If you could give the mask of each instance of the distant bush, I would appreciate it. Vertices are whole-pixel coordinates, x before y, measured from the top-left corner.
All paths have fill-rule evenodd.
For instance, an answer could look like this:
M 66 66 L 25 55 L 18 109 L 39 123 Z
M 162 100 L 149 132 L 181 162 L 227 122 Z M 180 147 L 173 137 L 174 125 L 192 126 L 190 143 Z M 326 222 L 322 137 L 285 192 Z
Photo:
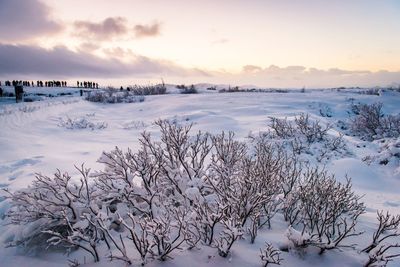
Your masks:
M 350 127 L 353 133 L 367 140 L 373 140 L 382 138 L 387 137 L 398 137 L 400 134 L 400 115 L 384 115 L 383 110 L 382 112 L 383 104 L 381 103 L 375 103 L 371 104 L 354 104 L 351 106 L 351 110 L 356 116 L 350 120 Z
M 92 102 L 109 103 L 128 103 L 143 102 L 145 97 L 136 95 L 135 92 L 125 91 L 121 91 L 113 89 L 107 89 L 103 90 L 96 90 L 90 91 L 86 93 L 85 100 Z
M 400 86 L 396 87 L 394 86 L 390 86 L 392 87 L 387 88 L 387 90 L 395 92 L 398 92 L 399 94 L 400 90 Z
M 163 83 L 155 85 L 144 85 L 146 86 L 140 85 L 136 85 L 130 86 L 126 89 L 129 91 L 133 92 L 134 95 L 155 95 L 166 94 L 167 90 L 165 84 Z
M 308 114 L 301 113 L 300 115 L 295 116 L 294 120 L 283 119 L 274 117 L 270 117 L 270 121 L 269 126 L 271 129 L 266 135 L 273 139 L 276 139 L 280 141 L 294 153 L 299 155 L 304 153 L 313 156 L 315 156 L 318 162 L 328 159 L 332 156 L 337 155 L 341 155 L 347 151 L 346 146 L 343 140 L 343 133 L 336 136 L 329 135 L 328 131 L 332 128 L 330 124 L 324 125 L 318 120 L 311 119 Z
M 370 155 L 365 156 L 362 160 L 366 162 L 368 164 L 376 163 L 381 165 L 385 165 L 392 164 L 395 166 L 399 166 L 397 170 L 400 170 L 400 166 L 395 162 L 400 162 L 400 137 L 396 138 L 393 138 L 376 141 L 376 143 L 379 143 L 379 148 L 377 153 Z
M 243 90 L 239 89 L 239 87 L 238 86 L 232 87 L 229 86 L 228 89 L 226 89 L 224 88 L 219 90 L 220 93 L 225 93 L 225 92 L 229 93 L 236 92 L 244 92 L 247 90 Z
M 367 88 L 369 89 L 360 90 L 359 92 L 360 94 L 371 95 L 375 95 L 379 96 L 380 95 L 382 90 L 379 88 Z
M 194 85 L 192 85 L 188 87 L 184 87 L 183 90 L 182 88 L 180 93 L 183 94 L 197 94 L 198 92 Z
M 85 117 L 72 118 L 68 117 L 64 119 L 65 118 L 61 118 L 60 117 L 58 126 L 63 127 L 69 129 L 85 129 L 96 130 L 103 129 L 107 128 L 107 123 L 105 122 L 94 122 L 88 119 L 89 115 Z
M 327 135 L 328 130 L 331 129 L 331 125 L 322 126 L 319 120 L 311 120 L 308 114 L 301 113 L 299 116 L 296 116 L 294 121 L 288 121 L 287 118 L 283 119 L 276 118 L 274 117 L 270 117 L 270 126 L 273 130 L 273 134 L 280 138 L 285 139 L 294 138 L 298 137 L 303 138 L 309 144 L 323 140 Z
M 280 89 L 272 89 L 274 88 L 269 89 L 253 88 L 241 89 L 237 86 L 233 87 L 229 87 L 228 89 L 223 88 L 218 91 L 220 93 L 230 93 L 245 92 L 264 93 L 280 93 L 299 92 L 294 90 Z

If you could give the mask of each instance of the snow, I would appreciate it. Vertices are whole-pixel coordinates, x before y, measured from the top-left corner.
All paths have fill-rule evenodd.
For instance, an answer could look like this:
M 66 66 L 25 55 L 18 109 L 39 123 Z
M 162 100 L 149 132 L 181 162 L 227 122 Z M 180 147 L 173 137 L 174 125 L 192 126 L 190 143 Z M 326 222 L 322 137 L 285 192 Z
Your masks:
M 159 137 L 158 128 L 153 124 L 156 119 L 169 119 L 181 124 L 193 123 L 193 133 L 199 130 L 217 133 L 224 131 L 234 131 L 236 138 L 246 140 L 249 135 L 267 131 L 270 116 L 292 119 L 301 112 L 310 114 L 311 118 L 317 118 L 323 123 L 330 123 L 335 126 L 329 133 L 336 136 L 340 128 L 336 126 L 338 121 L 347 121 L 349 117 L 349 109 L 352 102 L 371 103 L 382 102 L 384 114 L 400 114 L 400 92 L 383 91 L 378 95 L 361 94 L 356 90 L 307 90 L 305 94 L 294 90 L 288 93 L 250 93 L 219 93 L 204 89 L 211 85 L 205 84 L 200 86 L 199 94 L 181 95 L 173 86 L 168 86 L 169 95 L 146 96 L 144 102 L 107 104 L 89 102 L 78 96 L 80 89 L 52 88 L 31 88 L 32 93 L 59 95 L 56 97 L 45 97 L 37 102 L 13 104 L 10 100 L 0 102 L 0 165 L 0 187 L 12 190 L 24 188 L 33 180 L 35 173 L 52 174 L 58 169 L 77 175 L 74 165 L 80 166 L 83 162 L 87 168 L 98 170 L 104 167 L 97 162 L 103 151 L 110 151 L 116 147 L 137 149 L 139 134 L 144 130 Z M 367 207 L 367 213 L 361 216 L 361 226 L 371 233 L 375 223 L 374 219 L 377 209 L 383 209 L 400 215 L 400 195 L 399 138 L 387 140 L 383 143 L 363 141 L 356 137 L 347 135 L 344 138 L 349 153 L 345 155 L 337 155 L 325 162 L 327 170 L 335 174 L 336 180 L 345 181 L 346 174 L 352 178 L 353 186 L 357 194 L 364 195 L 363 200 Z M 173 259 L 165 262 L 151 261 L 145 266 L 187 266 L 190 261 L 190 266 L 260 266 L 259 248 L 263 247 L 266 241 L 271 242 L 276 247 L 284 246 L 287 241 L 285 235 L 289 234 L 291 242 L 300 241 L 294 229 L 287 226 L 279 216 L 273 220 L 271 230 L 261 230 L 254 244 L 250 244 L 248 240 L 243 239 L 234 244 L 231 254 L 228 258 L 220 258 L 216 249 L 204 246 L 190 251 L 177 251 Z M 365 260 L 355 250 L 344 253 L 337 251 L 329 251 L 323 256 L 311 253 L 300 256 L 293 252 L 282 253 L 282 266 L 360 266 Z M 34 256 L 25 254 L 18 248 L 2 248 L 0 252 L 1 266 L 67 266 L 66 256 L 56 252 L 41 252 Z M 1 242 L 6 241 L 12 234 L 13 227 L 3 225 L 0 237 Z M 186 192 L 194 199 L 198 197 L 198 182 Z M 9 205 L 0 199 L 0 219 Z M 89 263 L 86 266 L 109 266 L 107 260 L 97 264 Z M 83 257 L 82 252 L 73 252 L 70 259 Z M 387 266 L 399 266 L 400 262 L 396 259 Z M 125 266 L 122 262 L 114 261 L 112 266 Z M 383 159 L 388 159 L 388 164 L 378 164 Z M 59 96 L 68 92 L 71 96 Z

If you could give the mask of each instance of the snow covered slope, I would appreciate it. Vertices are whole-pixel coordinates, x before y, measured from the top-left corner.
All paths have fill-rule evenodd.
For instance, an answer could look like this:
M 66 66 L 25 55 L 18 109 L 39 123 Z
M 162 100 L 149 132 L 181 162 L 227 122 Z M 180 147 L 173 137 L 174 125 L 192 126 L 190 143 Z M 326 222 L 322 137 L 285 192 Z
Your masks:
M 104 168 L 97 160 L 103 151 L 109 151 L 116 147 L 137 149 L 139 134 L 144 130 L 158 136 L 158 129 L 153 122 L 157 119 L 169 119 L 183 124 L 193 123 L 193 132 L 200 130 L 215 133 L 223 131 L 234 131 L 238 139 L 246 140 L 249 135 L 255 135 L 268 130 L 270 116 L 292 119 L 301 112 L 306 113 L 325 124 L 330 123 L 334 126 L 330 133 L 334 135 L 339 132 L 338 121 L 348 121 L 351 103 L 359 102 L 364 103 L 382 102 L 385 114 L 400 114 L 400 93 L 386 90 L 379 95 L 360 94 L 350 91 L 318 90 L 305 92 L 275 93 L 205 93 L 184 95 L 178 94 L 147 96 L 144 102 L 128 104 L 102 104 L 88 102 L 77 96 L 64 96 L 31 103 L 9 104 L 0 105 L 0 187 L 15 190 L 28 186 L 33 179 L 35 173 L 52 174 L 58 169 L 76 176 L 77 172 L 74 166 L 83 164 L 95 170 Z M 399 162 L 386 165 L 373 162 L 369 165 L 363 160 L 366 156 L 378 154 L 381 149 L 379 143 L 363 141 L 356 137 L 345 135 L 344 139 L 347 146 L 348 152 L 345 156 L 335 157 L 325 162 L 327 170 L 335 174 L 337 180 L 344 181 L 346 174 L 351 177 L 355 191 L 363 197 L 367 207 L 367 213 L 361 216 L 363 225 L 369 232 L 373 228 L 377 208 L 387 210 L 400 215 L 400 181 Z M 230 266 L 260 266 L 259 250 L 267 239 L 279 245 L 283 241 L 286 228 L 279 223 L 283 219 L 278 217 L 271 230 L 262 231 L 253 245 L 243 239 L 233 246 L 232 255 L 226 259 L 219 257 L 215 250 L 205 246 L 198 250 L 178 252 L 176 258 L 166 262 L 152 261 L 147 266 L 189 266 Z M 360 266 L 364 260 L 355 251 L 344 253 L 333 251 L 322 256 L 285 253 L 281 266 Z M 57 253 L 44 253 L 34 257 L 25 255 L 15 248 L 0 249 L 0 266 L 67 266 L 66 257 Z M 6 241 L 10 234 L 0 230 L 0 241 Z M 7 204 L 4 200 L 0 205 L 0 217 L 4 212 Z M 109 266 L 107 261 L 99 264 L 88 264 L 88 266 Z M 400 266 L 400 261 L 398 260 L 387 266 Z M 122 262 L 114 261 L 112 266 L 123 266 Z M 79 253 L 70 257 L 81 257 Z

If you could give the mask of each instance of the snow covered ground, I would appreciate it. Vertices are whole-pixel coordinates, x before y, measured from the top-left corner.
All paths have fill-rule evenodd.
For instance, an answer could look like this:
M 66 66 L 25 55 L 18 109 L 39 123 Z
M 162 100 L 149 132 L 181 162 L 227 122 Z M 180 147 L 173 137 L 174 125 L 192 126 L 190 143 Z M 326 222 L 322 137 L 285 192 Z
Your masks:
M 173 120 L 179 123 L 194 123 L 193 132 L 200 130 L 215 133 L 223 131 L 234 131 L 238 139 L 247 140 L 248 136 L 268 130 L 270 116 L 290 119 L 302 112 L 310 114 L 311 118 L 318 119 L 324 124 L 330 123 L 334 126 L 329 134 L 335 135 L 339 132 L 338 121 L 348 121 L 351 102 L 367 103 L 382 102 L 384 114 L 400 114 L 400 92 L 384 91 L 377 95 L 359 94 L 357 90 L 307 90 L 303 93 L 299 91 L 287 93 L 258 93 L 254 92 L 232 93 L 217 93 L 213 91 L 202 90 L 199 94 L 184 95 L 175 93 L 165 95 L 147 96 L 144 102 L 124 104 L 104 104 L 88 102 L 78 96 L 76 92 L 61 88 L 59 92 L 69 92 L 73 95 L 48 98 L 38 102 L 0 105 L 0 188 L 8 188 L 13 191 L 28 186 L 33 179 L 35 173 L 52 174 L 58 169 L 77 175 L 74 165 L 80 166 L 84 162 L 86 167 L 96 170 L 102 169 L 103 165 L 96 161 L 103 151 L 110 151 L 116 147 L 137 149 L 139 135 L 143 130 L 158 135 L 158 127 L 154 125 L 154 121 L 160 118 Z M 335 157 L 325 162 L 327 170 L 333 173 L 338 180 L 344 181 L 346 174 L 352 178 L 353 186 L 358 195 L 364 195 L 362 201 L 367 205 L 367 212 L 361 216 L 361 228 L 370 233 L 375 226 L 376 210 L 387 210 L 394 214 L 400 214 L 400 176 L 399 159 L 384 166 L 374 161 L 369 164 L 363 158 L 379 154 L 382 145 L 378 142 L 361 141 L 358 137 L 344 135 L 348 152 L 344 155 Z M 279 245 L 285 238 L 284 233 L 287 227 L 278 215 L 273 221 L 271 230 L 262 230 L 256 240 L 255 244 L 249 244 L 248 240 L 240 240 L 234 244 L 231 254 L 228 258 L 221 258 L 215 249 L 205 246 L 189 251 L 179 251 L 173 254 L 174 259 L 165 262 L 153 261 L 145 266 L 261 266 L 259 250 L 267 240 Z M 320 257 L 317 253 L 304 255 L 284 252 L 282 266 L 361 266 L 365 260 L 356 250 L 343 253 L 339 251 L 330 251 Z M 55 252 L 36 255 L 25 255 L 19 248 L 1 248 L 0 253 L 0 266 L 67 266 L 67 256 Z M 2 225 L 0 229 L 0 242 L 8 241 L 12 227 Z M 7 208 L 7 201 L 1 201 L 0 206 L 0 217 Z M 109 262 L 105 260 L 98 264 L 88 264 L 88 266 L 108 266 Z M 78 251 L 70 255 L 70 259 L 82 257 Z M 400 266 L 400 259 L 396 260 L 387 266 Z M 114 261 L 111 266 L 124 266 L 122 262 Z

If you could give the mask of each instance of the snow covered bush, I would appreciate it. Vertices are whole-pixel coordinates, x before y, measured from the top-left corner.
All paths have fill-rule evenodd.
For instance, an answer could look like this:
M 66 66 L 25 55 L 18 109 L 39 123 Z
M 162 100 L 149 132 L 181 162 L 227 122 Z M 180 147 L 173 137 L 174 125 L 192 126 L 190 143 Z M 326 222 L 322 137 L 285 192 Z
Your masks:
M 371 244 L 362 250 L 362 252 L 368 253 L 369 260 L 364 266 L 386 266 L 387 263 L 397 257 L 400 257 L 400 244 L 399 240 L 400 234 L 400 215 L 395 216 L 391 215 L 387 212 L 386 214 L 382 211 L 377 212 L 378 226 L 377 230 L 373 234 Z
M 231 248 L 235 241 L 237 241 L 243 235 L 243 231 L 239 221 L 235 218 L 234 217 L 232 218 L 228 218 L 222 221 L 224 228 L 220 235 L 219 239 L 217 240 L 216 245 L 218 249 L 218 254 L 222 257 L 227 257 L 229 254 Z
M 161 84 L 151 85 L 136 85 L 130 86 L 126 89 L 128 90 L 132 92 L 134 93 L 132 94 L 144 96 L 145 95 L 155 95 L 166 94 L 167 90 L 166 86 L 165 85 L 163 81 Z
M 294 121 L 288 121 L 287 118 L 283 119 L 279 119 L 274 117 L 270 117 L 270 126 L 272 129 L 274 134 L 278 137 L 284 139 L 292 138 L 298 136 L 304 137 L 308 144 L 323 140 L 327 134 L 328 130 L 332 127 L 330 125 L 322 126 L 318 120 L 312 121 L 308 114 L 301 113 L 299 116 L 296 116 Z
M 344 239 L 362 234 L 356 231 L 357 218 L 364 212 L 365 206 L 359 201 L 360 197 L 356 195 L 352 190 L 351 183 L 349 179 L 344 184 L 336 181 L 336 179 L 325 171 L 321 171 L 317 168 L 308 168 L 303 175 L 299 185 L 295 190 L 291 192 L 291 196 L 287 200 L 291 211 L 287 218 L 295 229 L 301 233 L 302 242 L 298 243 L 291 241 L 296 246 L 306 246 L 311 245 L 319 248 L 321 253 L 327 250 L 341 248 Z
M 398 138 L 392 138 L 381 140 L 374 141 L 375 144 L 376 142 L 379 146 L 379 148 L 376 154 L 369 155 L 364 157 L 363 160 L 364 161 L 368 164 L 376 163 L 382 165 L 391 165 L 397 167 L 397 172 L 400 172 L 399 164 L 400 158 L 400 137 Z
M 281 253 L 278 249 L 277 249 L 272 246 L 272 244 L 268 243 L 266 243 L 266 246 L 262 249 L 260 249 L 260 257 L 264 267 L 266 267 L 270 264 L 280 265 L 280 263 L 284 260 L 280 257 Z
M 85 96 L 85 100 L 92 102 L 109 103 L 129 103 L 142 102 L 145 100 L 144 96 L 138 96 L 135 92 L 131 91 L 121 91 L 114 89 L 108 89 L 104 90 L 98 90 L 88 91 Z
M 367 104 L 353 104 L 351 108 L 352 111 L 356 116 L 350 120 L 350 127 L 353 133 L 365 139 L 370 141 L 386 137 L 398 137 L 400 134 L 400 115 L 384 115 L 383 110 L 382 112 L 383 104 L 381 103 L 374 103 L 369 105 Z
M 294 117 L 294 120 L 289 120 L 286 118 L 282 119 L 274 117 L 270 117 L 270 122 L 269 126 L 271 130 L 266 135 L 273 139 L 282 143 L 293 153 L 298 155 L 305 154 L 313 156 L 320 162 L 327 160 L 334 156 L 338 156 L 346 153 L 346 147 L 343 139 L 343 135 L 339 133 L 338 136 L 334 136 L 327 133 L 331 128 L 331 124 L 324 125 L 318 120 L 312 120 L 308 114 L 301 113 L 300 115 Z
M 66 118 L 59 118 L 59 121 L 58 126 L 63 127 L 69 129 L 84 129 L 97 130 L 104 129 L 108 126 L 106 122 L 93 122 L 89 120 L 88 116 L 83 117 L 71 118 L 67 116 Z
M 371 95 L 375 95 L 377 96 L 381 95 L 382 89 L 378 88 L 369 88 L 361 90 L 360 89 L 359 94 Z
M 309 144 L 319 141 L 323 140 L 327 134 L 327 131 L 331 128 L 330 124 L 323 127 L 318 120 L 314 121 L 311 121 L 308 114 L 303 114 L 303 113 L 296 117 L 295 118 L 295 125 L 297 126 L 297 130 L 300 134 L 300 135 L 304 136 L 308 143 Z
M 188 87 L 187 87 L 183 85 L 184 86 L 178 89 L 181 89 L 180 93 L 183 94 L 197 94 L 198 92 L 194 85 L 192 85 Z
M 206 182 L 205 186 L 215 195 L 219 208 L 229 203 L 229 207 L 224 209 L 225 217 L 230 218 L 235 217 L 242 231 L 250 224 L 249 231 L 252 243 L 256 237 L 258 228 L 266 224 L 270 225 L 270 220 L 276 212 L 279 203 L 276 199 L 281 192 L 279 180 L 283 171 L 285 161 L 281 150 L 264 139 L 254 140 L 253 155 L 249 154 L 249 149 L 245 143 L 234 140 L 234 133 L 224 133 L 212 137 L 215 150 L 206 178 Z
M 46 245 L 63 247 L 68 250 L 75 249 L 79 247 L 90 253 L 96 262 L 100 259 L 96 247 L 101 237 L 97 231 L 95 225 L 91 224 L 87 212 L 95 214 L 97 209 L 94 197 L 94 189 L 89 183 L 89 170 L 82 166 L 78 169 L 81 175 L 78 181 L 74 181 L 71 176 L 66 173 L 56 172 L 52 178 L 38 173 L 30 188 L 12 193 L 8 191 L 8 197 L 11 201 L 12 205 L 6 214 L 7 218 L 14 224 L 22 225 L 25 229 L 24 234 L 15 236 L 15 240 L 9 245 L 22 245 L 30 249 L 35 248 L 43 249 Z
M 383 105 L 382 103 L 375 103 L 370 105 L 366 104 L 358 104 L 352 105 L 352 111 L 356 116 L 351 122 L 351 127 L 352 131 L 361 135 L 365 135 L 367 137 L 371 139 L 376 135 L 378 130 L 381 126 L 381 122 L 383 115 L 382 109 Z
M 287 238 L 297 247 L 314 246 L 320 248 L 321 253 L 327 250 L 347 246 L 342 242 L 349 237 L 359 235 L 355 230 L 358 216 L 364 211 L 364 207 L 352 190 L 350 180 L 343 184 L 338 182 L 324 171 L 303 167 L 297 156 L 288 152 L 284 145 L 272 141 L 265 136 L 247 142 L 236 140 L 233 132 L 216 134 L 202 133 L 190 134 L 192 125 L 182 125 L 166 120 L 159 120 L 154 123 L 160 128 L 160 136 L 156 139 L 146 132 L 141 133 L 138 150 L 124 150 L 117 148 L 102 154 L 98 161 L 105 166 L 103 170 L 92 172 L 89 176 L 89 169 L 79 168 L 81 176 L 73 178 L 58 171 L 53 177 L 38 175 L 32 186 L 24 190 L 8 194 L 12 207 L 6 214 L 8 220 L 24 228 L 26 224 L 35 229 L 26 236 L 16 236 L 14 245 L 41 246 L 51 245 L 69 251 L 81 249 L 89 253 L 95 262 L 105 258 L 120 260 L 128 264 L 146 264 L 150 259 L 167 260 L 179 249 L 190 249 L 200 245 L 214 247 L 220 256 L 226 257 L 239 239 L 250 237 L 250 243 L 254 243 L 259 229 L 265 226 L 272 227 L 271 220 L 279 212 L 291 227 Z M 278 252 L 268 245 L 262 252 L 261 258 L 264 265 L 281 263 Z
M 126 122 L 121 125 L 122 128 L 127 130 L 136 129 L 134 130 L 142 129 L 146 128 L 148 126 L 144 121 L 138 120 L 131 120 Z

